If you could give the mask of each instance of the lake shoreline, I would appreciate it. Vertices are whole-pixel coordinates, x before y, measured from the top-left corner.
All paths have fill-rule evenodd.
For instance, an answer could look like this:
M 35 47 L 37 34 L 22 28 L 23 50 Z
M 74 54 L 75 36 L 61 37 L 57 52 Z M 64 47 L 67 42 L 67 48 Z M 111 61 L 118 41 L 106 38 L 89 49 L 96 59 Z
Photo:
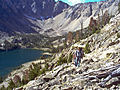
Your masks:
M 43 56 L 44 51 L 32 49 L 30 48 L 18 48 L 20 49 L 16 49 L 7 51 L 1 51 L 0 56 L 1 64 L 2 64 L 0 68 L 1 68 L 1 75 L 0 76 L 4 77 L 5 75 L 5 77 L 9 75 L 11 71 L 13 71 L 19 69 L 21 66 L 22 65 L 26 63 L 32 62 L 38 60 L 36 59 L 40 59 L 41 56 Z M 12 53 L 12 57 L 13 59 L 8 58 L 11 57 L 11 53 Z M 18 56 L 17 59 L 14 57 Z M 24 59 L 25 56 L 27 60 Z M 10 62 L 8 60 L 9 60 L 13 60 Z M 7 59 L 7 60 L 6 62 L 6 57 Z M 3 52 L 5 53 L 2 53 Z M 20 54 L 21 53 L 23 54 Z M 7 53 L 7 56 L 6 55 Z M 20 58 L 22 59 L 19 59 Z M 13 63 L 15 64 L 12 64 Z M 18 64 L 20 65 L 17 65 Z
M 21 47 L 23 48 L 19 47 L 21 48 L 14 48 L 6 50 L 4 49 L 0 49 L 0 52 L 13 51 L 13 50 L 22 49 L 28 49 L 39 50 L 45 52 L 45 53 L 42 54 L 44 55 L 52 55 L 52 53 L 50 53 L 50 50 L 52 49 L 48 48 L 36 48 L 38 47 L 31 48 L 27 48 L 23 47 L 25 48 Z

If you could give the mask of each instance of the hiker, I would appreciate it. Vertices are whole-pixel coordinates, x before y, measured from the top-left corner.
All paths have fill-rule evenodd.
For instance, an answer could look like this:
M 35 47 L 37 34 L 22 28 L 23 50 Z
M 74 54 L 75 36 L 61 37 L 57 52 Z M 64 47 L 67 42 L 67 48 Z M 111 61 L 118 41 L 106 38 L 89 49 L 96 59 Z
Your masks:
M 82 47 L 78 47 L 78 49 L 76 53 L 77 61 L 77 66 L 80 67 L 80 63 L 82 58 L 83 58 L 83 54 L 84 55 Z
M 73 57 L 75 66 L 79 67 L 80 65 L 81 60 L 83 57 L 84 53 L 81 47 L 78 47 L 78 48 L 74 53 Z

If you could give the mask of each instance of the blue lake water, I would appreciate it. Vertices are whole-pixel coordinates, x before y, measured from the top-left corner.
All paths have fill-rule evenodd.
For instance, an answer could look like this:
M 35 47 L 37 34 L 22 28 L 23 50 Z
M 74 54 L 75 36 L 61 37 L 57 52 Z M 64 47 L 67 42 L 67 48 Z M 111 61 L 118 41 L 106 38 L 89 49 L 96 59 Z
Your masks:
M 39 50 L 27 49 L 16 49 L 18 50 L 14 50 L 5 52 L 0 52 L 0 76 L 4 76 L 11 72 L 14 68 L 19 66 L 24 63 L 38 59 L 42 54 L 43 52 Z

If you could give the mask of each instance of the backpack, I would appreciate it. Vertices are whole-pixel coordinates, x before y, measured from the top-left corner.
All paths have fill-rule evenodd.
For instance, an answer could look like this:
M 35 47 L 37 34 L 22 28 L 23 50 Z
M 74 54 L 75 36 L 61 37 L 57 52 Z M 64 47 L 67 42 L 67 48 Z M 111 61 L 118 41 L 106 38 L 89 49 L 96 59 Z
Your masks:
M 81 58 L 83 57 L 83 51 L 81 50 L 82 51 L 77 50 L 76 53 L 76 57 Z

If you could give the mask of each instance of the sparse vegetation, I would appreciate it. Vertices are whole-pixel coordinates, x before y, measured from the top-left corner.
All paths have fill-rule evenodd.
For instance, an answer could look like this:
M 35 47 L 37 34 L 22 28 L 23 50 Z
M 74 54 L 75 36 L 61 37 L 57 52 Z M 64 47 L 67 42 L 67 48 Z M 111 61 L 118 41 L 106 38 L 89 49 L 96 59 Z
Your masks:
M 46 68 L 43 68 L 43 69 L 39 71 L 39 73 L 40 75 L 45 73 L 46 72 Z
M 79 31 L 76 31 L 76 35 L 75 40 L 77 43 L 80 39 L 80 36 Z
M 0 83 L 4 82 L 3 81 L 3 79 L 0 75 Z
M 71 54 L 73 53 L 70 53 L 68 59 L 68 63 L 72 62 L 73 55 Z
M 16 87 L 13 81 L 11 80 L 9 83 L 9 85 L 7 89 L 8 90 L 14 90 L 12 89 Z
M 95 34 L 96 32 L 97 34 L 100 33 L 100 30 L 96 30 Z
M 0 87 L 0 90 L 6 90 L 6 89 L 3 85 L 1 89 Z
M 57 60 L 57 65 L 62 65 L 64 63 L 68 63 L 72 62 L 72 61 L 73 56 L 71 52 L 68 56 L 69 57 L 66 57 L 62 55 L 60 56 L 58 62 Z
M 120 38 L 120 33 L 117 33 L 117 38 Z
M 68 32 L 67 41 L 70 45 L 73 41 L 73 33 L 72 32 Z
M 84 52 L 87 54 L 91 52 L 90 50 L 89 43 L 88 43 L 85 45 Z
M 23 76 L 23 80 L 21 82 L 22 85 L 24 85 L 28 83 L 28 80 L 24 77 L 26 76 Z
M 35 78 L 36 77 L 40 75 L 45 73 L 45 72 L 49 70 L 49 68 L 48 70 L 49 66 L 47 62 L 45 64 L 45 68 L 40 69 L 42 68 L 41 67 L 40 63 L 36 64 L 33 63 L 31 67 L 30 65 L 30 71 L 27 71 L 24 76 L 22 81 L 18 81 L 17 83 L 14 83 L 13 80 L 11 80 L 7 89 L 8 90 L 13 90 L 13 88 L 22 86 L 23 85 L 27 84 L 30 80 L 34 80 Z M 5 90 L 3 86 L 0 90 Z M 27 75 L 27 76 L 26 77 L 26 75 Z
M 64 48 L 67 48 L 67 44 L 68 43 L 64 42 Z
M 59 58 L 58 62 L 57 60 L 57 65 L 60 65 L 64 63 L 67 63 L 67 58 L 62 56 L 62 54 Z
M 45 63 L 45 67 L 43 68 L 42 69 L 41 64 L 37 63 L 39 64 L 33 64 L 33 66 L 30 70 L 29 76 L 29 80 L 31 80 L 36 79 L 34 78 L 42 74 L 43 74 L 47 71 L 49 71 L 49 65 L 46 61 Z
M 41 67 L 39 64 L 35 64 L 33 63 L 29 73 L 29 80 L 32 80 L 39 75 L 39 74 Z
M 120 14 L 120 2 L 118 5 L 118 10 Z
M 97 35 L 100 31 L 102 27 L 103 28 L 108 22 L 109 24 L 109 20 L 110 20 L 112 16 L 110 15 L 109 15 L 108 11 L 105 11 L 104 15 L 103 13 L 101 17 L 98 13 L 98 20 L 96 20 L 92 17 L 91 16 L 90 23 L 88 29 L 92 31 L 92 34 L 97 33 Z

